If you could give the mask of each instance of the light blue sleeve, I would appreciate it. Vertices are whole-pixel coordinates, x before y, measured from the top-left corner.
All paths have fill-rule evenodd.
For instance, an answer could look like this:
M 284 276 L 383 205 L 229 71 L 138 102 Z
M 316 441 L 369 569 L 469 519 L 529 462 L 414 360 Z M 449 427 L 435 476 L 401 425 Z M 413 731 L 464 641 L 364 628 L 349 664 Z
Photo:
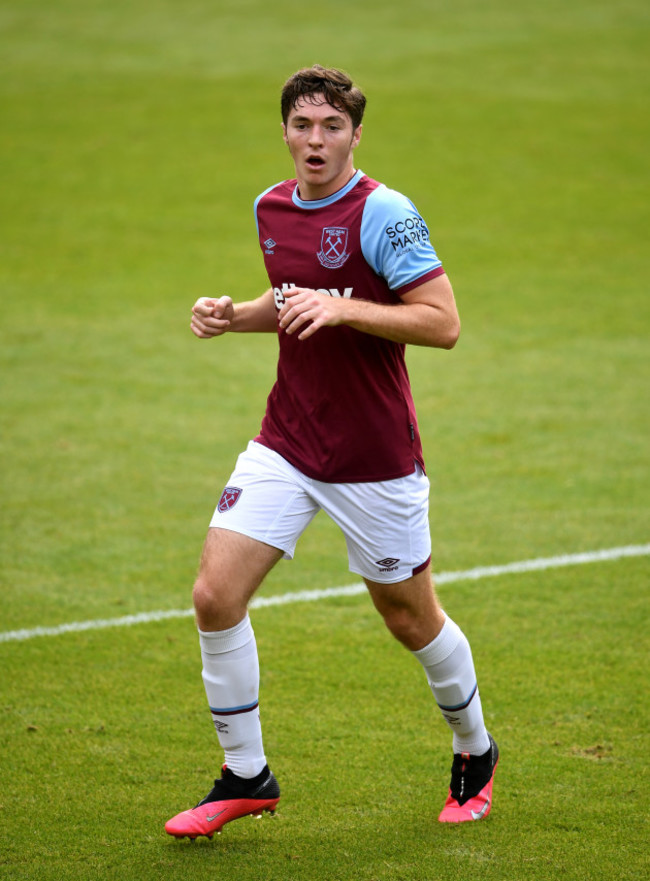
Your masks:
M 360 234 L 362 252 L 367 262 L 377 274 L 385 279 L 390 289 L 398 290 L 442 266 L 430 241 L 428 228 L 412 202 L 407 197 L 381 184 L 367 198 L 362 218 Z

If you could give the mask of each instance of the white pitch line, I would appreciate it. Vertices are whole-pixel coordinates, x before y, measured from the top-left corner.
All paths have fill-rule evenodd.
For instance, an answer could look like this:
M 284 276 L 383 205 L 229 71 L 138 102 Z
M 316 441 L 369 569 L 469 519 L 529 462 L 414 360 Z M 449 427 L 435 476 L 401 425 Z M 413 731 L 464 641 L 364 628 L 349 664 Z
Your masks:
M 442 584 L 470 580 L 476 580 L 510 574 L 525 573 L 563 567 L 589 564 L 650 555 L 650 544 L 628 546 L 574 554 L 520 561 L 502 565 L 475 568 L 463 571 L 438 573 L 435 577 L 436 584 Z M 73 622 L 52 627 L 46 627 L 0 632 L 0 642 L 24 641 L 43 636 L 59 636 L 67 633 L 129 626 L 171 619 L 190 617 L 194 615 L 193 609 L 147 612 L 115 618 Z M 339 597 L 355 596 L 363 593 L 367 590 L 362 582 L 345 586 L 294 592 L 267 597 L 255 597 L 250 604 L 252 609 L 302 602 L 307 602 Z

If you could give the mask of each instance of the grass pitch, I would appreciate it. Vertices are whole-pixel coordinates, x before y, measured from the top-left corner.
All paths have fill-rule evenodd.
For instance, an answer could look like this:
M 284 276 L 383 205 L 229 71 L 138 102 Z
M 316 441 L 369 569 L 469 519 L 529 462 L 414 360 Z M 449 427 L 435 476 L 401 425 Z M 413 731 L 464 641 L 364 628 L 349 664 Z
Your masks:
M 457 294 L 464 332 L 453 353 L 411 349 L 409 360 L 433 490 L 431 515 L 437 572 L 649 541 L 648 404 L 648 14 L 644 3 L 414 2 L 399 5 L 337 2 L 299 14 L 292 4 L 79 0 L 8 0 L 0 10 L 2 52 L 0 174 L 2 632 L 186 606 L 206 524 L 238 452 L 257 431 L 274 371 L 274 339 L 237 337 L 202 344 L 189 333 L 189 307 L 201 293 L 253 297 L 267 282 L 253 232 L 252 203 L 259 191 L 292 172 L 279 127 L 279 88 L 293 69 L 318 61 L 347 68 L 370 96 L 358 167 L 411 196 L 425 218 Z M 220 762 L 200 679 L 197 641 L 190 619 L 0 644 L 0 873 L 10 879 L 204 878 L 415 881 L 424 878 L 635 879 L 646 875 L 648 715 L 644 700 L 649 561 L 639 558 L 442 586 L 441 598 L 472 640 L 488 722 L 502 749 L 492 816 L 470 828 L 443 828 L 436 821 L 448 781 L 449 741 L 418 666 L 389 638 L 365 596 L 257 610 L 253 615 L 263 664 L 262 707 L 267 752 L 284 791 L 277 819 L 234 823 L 214 842 L 175 843 L 161 829 L 167 817 L 202 797 Z M 300 544 L 298 559 L 272 572 L 262 595 L 350 583 L 342 540 L 327 519 L 319 516 Z

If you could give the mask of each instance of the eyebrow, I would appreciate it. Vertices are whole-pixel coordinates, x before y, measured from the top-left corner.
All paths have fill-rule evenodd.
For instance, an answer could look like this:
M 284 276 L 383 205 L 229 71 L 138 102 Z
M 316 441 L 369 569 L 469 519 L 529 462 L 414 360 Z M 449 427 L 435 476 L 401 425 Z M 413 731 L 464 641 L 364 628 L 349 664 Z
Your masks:
M 322 122 L 326 123 L 329 122 L 345 122 L 346 118 L 344 115 L 335 114 L 324 118 Z M 290 122 L 311 122 L 312 118 L 308 116 L 302 115 L 296 115 L 291 118 Z

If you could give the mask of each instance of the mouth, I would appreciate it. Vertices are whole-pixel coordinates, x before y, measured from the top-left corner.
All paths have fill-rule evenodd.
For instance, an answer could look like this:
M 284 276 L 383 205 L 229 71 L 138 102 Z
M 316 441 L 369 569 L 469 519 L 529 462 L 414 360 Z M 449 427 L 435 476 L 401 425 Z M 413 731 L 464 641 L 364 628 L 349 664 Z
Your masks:
M 325 164 L 325 160 L 320 156 L 316 154 L 312 154 L 306 158 L 306 164 L 309 168 L 316 169 L 323 167 Z

